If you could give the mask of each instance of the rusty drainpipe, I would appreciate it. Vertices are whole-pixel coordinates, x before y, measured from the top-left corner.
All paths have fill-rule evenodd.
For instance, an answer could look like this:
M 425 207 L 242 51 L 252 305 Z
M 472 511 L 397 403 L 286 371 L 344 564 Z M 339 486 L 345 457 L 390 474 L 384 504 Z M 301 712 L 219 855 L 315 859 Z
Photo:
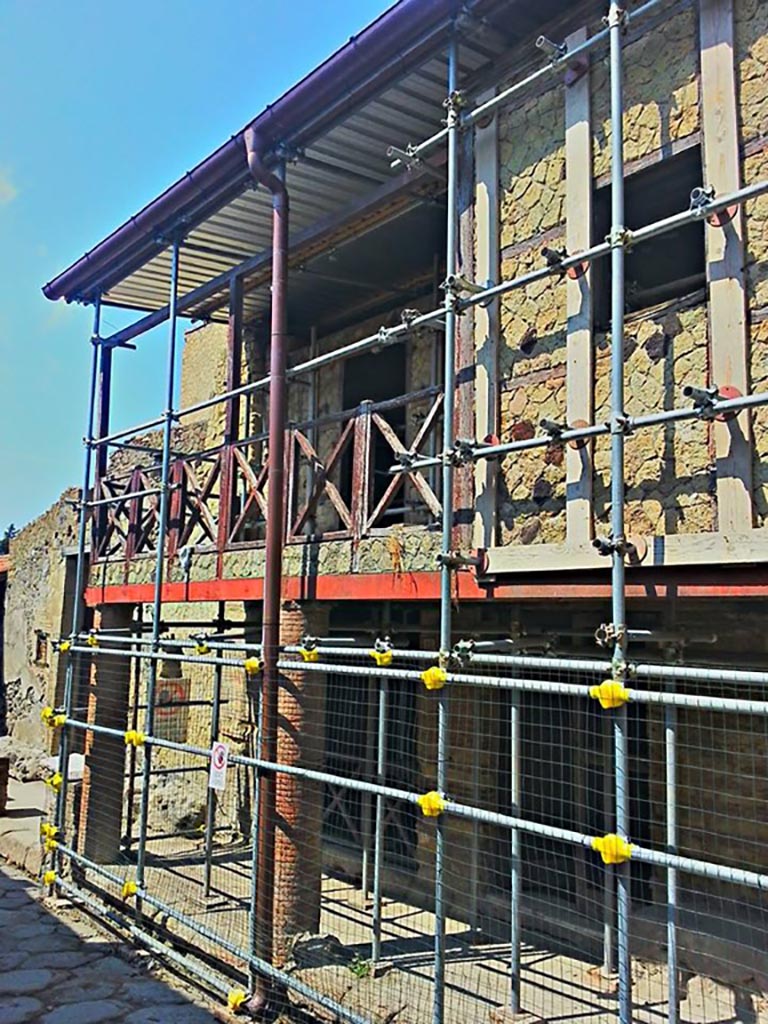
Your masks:
M 289 200 L 284 180 L 263 164 L 263 144 L 254 128 L 248 128 L 244 137 L 249 170 L 255 182 L 267 188 L 272 196 L 273 217 L 270 374 L 268 437 L 268 485 L 266 531 L 266 555 L 263 610 L 263 669 L 262 684 L 263 716 L 260 741 L 261 757 L 274 763 L 277 758 L 278 670 L 284 506 L 284 435 L 287 411 L 286 368 L 286 337 L 287 315 L 286 300 Z M 257 910 L 255 955 L 271 965 L 273 959 L 276 793 L 274 773 L 263 773 L 259 780 L 258 863 L 256 906 Z M 250 1011 L 263 1012 L 269 1000 L 273 984 L 260 975 L 255 981 L 253 996 L 249 1004 Z

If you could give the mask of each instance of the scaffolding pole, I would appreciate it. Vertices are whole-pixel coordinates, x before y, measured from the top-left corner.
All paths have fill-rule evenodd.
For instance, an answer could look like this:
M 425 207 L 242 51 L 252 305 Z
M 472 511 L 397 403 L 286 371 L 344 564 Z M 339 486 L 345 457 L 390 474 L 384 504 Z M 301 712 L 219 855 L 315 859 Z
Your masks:
M 448 150 L 447 161 L 446 271 L 444 299 L 445 332 L 444 347 L 444 383 L 443 446 L 447 450 L 453 447 L 454 429 L 456 368 L 456 339 L 457 319 L 453 281 L 456 275 L 458 259 L 458 193 L 460 97 L 458 93 L 458 39 L 454 33 L 448 50 L 447 129 Z M 453 465 L 446 459 L 442 469 L 442 514 L 440 588 L 440 662 L 447 664 L 452 641 L 452 619 L 451 588 L 453 576 L 451 562 L 453 527 L 453 494 L 454 474 Z M 433 1024 L 442 1024 L 444 1017 L 445 993 L 446 896 L 445 892 L 446 844 L 445 821 L 439 817 L 436 826 L 434 902 L 435 922 L 435 962 Z M 446 793 L 449 732 L 449 704 L 447 691 L 443 688 L 438 697 L 436 788 L 441 797 Z
M 90 488 L 93 450 L 92 443 L 94 432 L 98 372 L 102 343 L 100 337 L 101 307 L 100 295 L 94 300 L 93 323 L 91 342 L 91 365 L 86 433 L 84 444 L 84 462 L 80 509 L 79 507 L 77 554 L 71 629 L 71 638 L 75 638 L 82 627 L 83 603 L 82 599 L 85 583 L 85 556 L 87 529 L 89 516 L 85 502 Z M 60 835 L 65 834 L 69 764 L 69 729 L 63 728 L 59 742 L 59 775 L 61 780 L 56 802 L 54 825 Z M 63 699 L 64 714 L 72 718 L 76 683 L 79 679 L 80 665 L 80 655 L 73 654 L 67 661 Z M 53 864 L 61 859 L 54 856 Z
M 160 504 L 158 516 L 158 530 L 154 585 L 152 628 L 152 655 L 160 654 L 160 640 L 162 589 L 165 565 L 165 541 L 168 527 L 170 490 L 170 458 L 173 424 L 175 419 L 174 404 L 177 328 L 177 301 L 179 270 L 179 239 L 173 241 L 170 280 L 170 307 L 166 383 L 166 407 L 164 415 Z M 146 849 L 149 809 L 151 766 L 151 745 L 144 750 L 142 769 L 142 779 L 137 856 L 136 885 L 142 891 L 145 885 Z M 158 667 L 158 657 L 152 657 L 149 662 L 146 697 L 145 734 L 152 735 L 154 727 L 155 696 Z M 136 907 L 137 925 L 141 924 L 141 900 L 137 899 Z

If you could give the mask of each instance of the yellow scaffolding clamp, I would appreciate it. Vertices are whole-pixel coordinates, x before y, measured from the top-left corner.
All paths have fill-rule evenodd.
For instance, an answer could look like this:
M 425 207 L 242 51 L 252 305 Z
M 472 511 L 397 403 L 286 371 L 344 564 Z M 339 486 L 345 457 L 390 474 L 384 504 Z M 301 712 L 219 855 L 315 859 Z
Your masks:
M 207 638 L 203 636 L 199 636 L 195 638 L 195 654 L 198 656 L 204 656 L 210 653 L 210 648 L 207 641 Z
M 306 635 L 301 638 L 298 648 L 298 652 L 301 656 L 304 662 L 315 662 L 319 661 L 319 657 L 318 642 L 316 637 Z
M 46 706 L 41 709 L 41 719 L 48 727 L 53 729 L 63 727 L 66 723 L 66 714 L 62 712 L 57 712 L 52 706 Z
M 89 634 L 85 641 L 86 645 L 92 648 L 98 648 L 99 644 L 98 638 L 95 632 L 92 630 Z
M 59 834 L 59 827 L 52 823 L 46 822 L 40 824 L 40 831 L 41 839 L 45 840 L 48 839 L 55 839 Z
M 592 849 L 599 852 L 604 863 L 610 865 L 623 863 L 631 858 L 633 848 L 631 844 L 616 834 L 608 834 L 604 836 L 593 838 L 591 843 Z
M 445 669 L 438 665 L 434 665 L 422 672 L 420 677 L 425 687 L 429 690 L 439 690 L 443 688 L 447 681 L 447 673 Z
M 370 655 L 376 663 L 378 667 L 385 667 L 391 664 L 393 660 L 393 653 L 391 644 L 388 639 L 376 639 L 374 646 L 369 652 Z
M 227 1005 L 229 1010 L 236 1013 L 247 1000 L 247 994 L 241 989 L 231 989 L 227 996 Z
M 445 800 L 439 792 L 435 791 L 431 791 L 416 798 L 417 802 L 424 816 L 429 817 L 437 817 L 444 811 L 446 803 Z
M 45 780 L 45 784 L 55 793 L 59 794 L 63 780 L 62 772 L 56 771 Z
M 631 698 L 631 692 L 623 686 L 621 682 L 614 680 L 606 680 L 600 684 L 589 688 L 589 696 L 594 699 L 598 700 L 603 709 L 615 709 L 627 703 Z
M 57 873 L 53 870 L 48 870 L 42 874 L 42 881 L 44 885 L 49 886 L 54 885 L 57 879 Z
M 247 678 L 254 678 L 262 670 L 263 664 L 261 659 L 255 655 L 244 660 L 243 665 Z
M 128 879 L 124 882 L 121 891 L 122 899 L 125 901 L 132 897 L 136 896 L 138 892 L 138 887 L 136 881 Z
M 146 738 L 144 733 L 138 730 L 131 729 L 125 732 L 124 739 L 126 746 L 138 747 L 144 744 Z

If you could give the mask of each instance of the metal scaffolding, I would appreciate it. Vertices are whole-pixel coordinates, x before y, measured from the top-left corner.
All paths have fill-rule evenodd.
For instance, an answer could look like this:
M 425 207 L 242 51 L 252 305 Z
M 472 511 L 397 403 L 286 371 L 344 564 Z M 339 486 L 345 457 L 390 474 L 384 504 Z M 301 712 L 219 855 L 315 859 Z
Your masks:
M 768 873 L 709 857 L 680 854 L 678 819 L 679 713 L 707 713 L 767 720 L 768 700 L 731 694 L 739 685 L 761 691 L 768 683 L 768 673 L 633 661 L 626 610 L 625 445 L 628 435 L 655 425 L 710 420 L 768 404 L 768 392 L 730 398 L 698 381 L 686 388 L 687 406 L 628 417 L 624 399 L 625 254 L 629 248 L 768 193 L 768 180 L 722 196 L 700 195 L 676 215 L 629 232 L 624 216 L 623 36 L 629 16 L 612 0 L 605 28 L 569 52 L 540 37 L 539 48 L 554 54 L 545 66 L 466 113 L 458 81 L 460 34 L 449 46 L 445 127 L 392 163 L 421 161 L 444 142 L 447 149 L 446 278 L 442 305 L 324 354 L 317 354 L 285 371 L 285 307 L 279 293 L 286 276 L 287 202 L 280 176 L 270 176 L 276 211 L 271 373 L 184 408 L 174 408 L 180 238 L 173 240 L 165 408 L 162 416 L 112 434 L 97 386 L 123 336 L 100 337 L 100 302 L 95 303 L 92 370 L 79 521 L 76 593 L 84 592 L 88 570 L 87 532 L 95 510 L 152 496 L 159 499 L 151 624 L 123 633 L 107 628 L 85 633 L 77 600 L 70 633 L 58 647 L 67 664 L 63 706 L 46 710 L 48 724 L 60 730 L 59 769 L 50 781 L 57 794 L 55 817 L 43 830 L 51 859 L 43 881 L 100 912 L 111 903 L 110 915 L 138 942 L 180 965 L 226 996 L 234 1011 L 247 1002 L 258 1012 L 286 990 L 352 1024 L 368 1024 L 381 1018 L 355 1008 L 284 967 L 272 948 L 275 905 L 275 792 L 286 776 L 367 797 L 373 812 L 370 846 L 373 874 L 369 921 L 371 977 L 383 966 L 384 876 L 388 802 L 396 801 L 435 821 L 432 894 L 433 951 L 429 965 L 433 1024 L 460 1020 L 447 1003 L 446 945 L 452 911 L 449 887 L 450 826 L 463 820 L 472 824 L 473 905 L 476 901 L 479 829 L 495 828 L 508 837 L 506 1008 L 512 1018 L 525 1009 L 522 842 L 529 836 L 593 854 L 602 869 L 602 974 L 618 979 L 617 1020 L 630 1024 L 634 1018 L 631 938 L 632 865 L 648 865 L 665 873 L 666 1018 L 676 1023 L 680 1005 L 679 874 L 762 892 L 768 891 Z M 330 363 L 408 340 L 423 329 L 444 331 L 442 452 L 426 456 L 405 450 L 390 475 L 438 467 L 442 476 L 439 637 L 437 650 L 399 649 L 382 635 L 372 648 L 327 639 L 279 646 L 282 524 L 282 442 L 286 419 L 284 382 L 304 378 Z M 453 503 L 455 470 L 482 460 L 604 436 L 611 437 L 611 534 L 594 542 L 611 563 L 612 658 L 536 656 L 513 646 L 489 651 L 456 633 L 452 616 L 455 575 L 473 563 L 474 552 L 456 553 Z M 459 148 L 461 135 L 531 85 L 607 41 L 609 50 L 611 141 L 611 228 L 607 240 L 578 253 L 564 253 L 535 271 L 490 286 L 465 280 L 459 267 Z M 525 287 L 611 257 L 610 421 L 583 426 L 543 422 L 540 436 L 502 444 L 456 438 L 456 325 L 461 314 Z M 174 488 L 172 465 L 174 427 L 195 414 L 223 404 L 232 422 L 236 400 L 270 388 L 268 552 L 264 628 L 261 642 L 227 634 L 222 605 L 212 636 L 164 638 L 162 606 Z M 156 891 L 149 843 L 166 840 L 166 833 L 151 834 L 151 794 L 162 771 L 208 772 L 234 678 L 249 692 L 250 753 L 229 755 L 229 764 L 241 770 L 249 820 L 244 901 L 246 925 L 233 939 L 205 917 Z M 524 803 L 521 729 L 522 699 L 528 694 L 572 700 L 582 708 L 597 707 L 612 731 L 610 811 L 595 834 L 545 821 Z M 279 672 L 333 675 L 371 684 L 376 738 L 371 779 L 280 761 L 277 742 Z M 73 736 L 124 742 L 130 754 L 129 846 L 136 849 L 118 866 L 101 863 L 75 844 L 68 801 Z M 500 741 L 509 763 L 508 813 L 451 797 L 450 771 L 454 694 L 462 689 L 510 701 Z M 633 839 L 630 811 L 632 768 L 629 710 L 658 708 L 663 716 L 665 848 Z M 435 691 L 434 773 L 428 790 L 388 784 L 387 742 L 396 721 L 393 693 L 398 686 Z M 162 663 L 193 666 L 211 674 L 206 742 L 177 741 L 158 734 L 157 678 Z M 74 682 L 90 669 L 98 675 L 105 664 L 128 663 L 144 674 L 144 718 L 139 730 L 137 683 L 133 719 L 122 728 L 93 721 Z M 112 497 L 91 497 L 93 463 L 103 478 L 109 450 L 142 446 L 128 439 L 162 427 L 162 447 L 156 487 L 128 490 Z M 215 790 L 208 789 L 199 884 L 204 905 L 213 898 L 214 838 L 222 816 Z M 232 346 L 240 344 L 242 275 L 231 273 Z M 204 954 L 185 943 L 168 947 L 174 932 L 156 921 L 174 922 L 200 941 Z M 162 751 L 179 756 L 180 767 L 155 764 Z M 138 836 L 132 834 L 134 785 L 139 795 Z M 651 0 L 630 15 L 633 22 L 663 3 Z M 86 873 L 99 880 L 99 899 L 81 882 Z M 135 897 L 135 913 L 113 906 Z M 258 182 L 271 172 L 250 166 Z

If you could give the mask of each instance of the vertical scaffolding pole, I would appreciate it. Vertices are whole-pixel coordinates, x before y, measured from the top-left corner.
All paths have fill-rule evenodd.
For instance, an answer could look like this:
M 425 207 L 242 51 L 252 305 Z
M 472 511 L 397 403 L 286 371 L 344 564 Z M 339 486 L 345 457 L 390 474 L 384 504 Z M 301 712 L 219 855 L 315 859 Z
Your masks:
M 169 329 L 166 386 L 166 405 L 164 416 L 158 531 L 157 535 L 151 642 L 151 653 L 158 654 L 160 647 L 161 613 L 165 547 L 167 533 L 170 492 L 170 459 L 174 410 L 175 369 L 176 355 L 178 278 L 179 274 L 179 240 L 174 240 L 172 250 L 169 308 Z M 137 857 L 136 883 L 140 892 L 145 886 L 146 847 L 150 791 L 152 746 L 143 747 L 142 784 Z M 155 657 L 149 660 L 147 685 L 145 723 L 144 731 L 146 736 L 152 736 L 154 731 L 155 692 L 159 659 Z M 136 905 L 138 922 L 141 917 L 141 901 L 139 897 Z
M 677 806 L 676 795 L 677 773 L 676 767 L 677 757 L 676 742 L 677 720 L 677 708 L 666 704 L 665 709 L 666 818 L 666 852 L 674 856 L 677 852 Z M 667 865 L 667 955 L 668 977 L 668 1024 L 678 1024 L 679 1004 L 678 974 L 677 919 L 677 869 Z
M 513 1015 L 519 1014 L 521 1009 L 521 865 L 520 834 L 518 829 L 512 829 L 510 837 L 511 846 L 510 855 L 510 981 L 509 1008 Z M 514 689 L 510 694 L 510 814 L 520 817 L 521 781 L 520 712 L 520 692 Z
M 91 337 L 92 351 L 88 414 L 86 432 L 83 477 L 79 509 L 78 538 L 71 635 L 71 640 L 76 638 L 82 626 L 82 597 L 85 581 L 85 553 L 88 518 L 88 509 L 87 505 L 92 466 L 96 399 L 99 359 L 102 346 L 100 338 L 101 299 L 98 294 L 94 302 L 93 328 Z M 55 813 L 55 824 L 62 834 L 65 828 L 70 737 L 70 728 L 62 729 L 59 748 L 59 772 L 62 780 L 57 797 Z M 64 711 L 68 718 L 72 717 L 75 679 L 80 667 L 81 655 L 73 651 L 69 656 L 66 669 L 63 701 Z
M 126 850 L 130 850 L 133 840 L 134 808 L 137 758 L 137 747 L 131 744 L 128 759 L 129 763 L 126 805 L 126 824 L 124 836 L 124 845 Z M 138 720 L 143 660 L 136 657 L 133 664 L 133 683 L 131 701 L 131 711 L 130 728 L 134 731 L 138 730 Z M 135 642 L 132 646 L 133 651 L 137 653 L 142 650 L 143 605 L 139 604 L 136 609 L 136 619 L 134 623 Z
M 456 316 L 452 278 L 457 271 L 459 100 L 457 92 L 458 68 L 458 42 L 455 34 L 449 46 L 447 114 L 448 136 L 445 318 L 443 451 L 448 454 L 454 443 Z M 453 576 L 451 562 L 453 515 L 453 464 L 446 454 L 442 469 L 442 523 L 440 605 L 440 662 L 447 667 L 451 647 L 452 625 L 451 585 Z M 446 909 L 445 904 L 445 867 L 446 845 L 445 822 L 438 816 L 436 830 L 435 876 L 435 982 L 432 1024 L 442 1024 L 444 1017 L 445 944 Z M 439 690 L 438 705 L 437 755 L 436 783 L 438 792 L 444 796 L 446 789 L 449 720 L 448 689 Z
M 623 65 L 622 36 L 626 14 L 615 0 L 611 1 L 608 19 L 610 42 L 611 157 L 611 514 L 612 540 L 612 613 L 615 641 L 613 660 L 613 679 L 623 682 L 626 676 L 625 539 L 624 437 L 625 433 L 624 406 L 625 235 L 623 144 Z M 631 965 L 629 943 L 630 892 L 630 865 L 625 861 L 617 869 L 617 930 L 619 1013 L 620 1024 L 631 1024 Z M 628 840 L 629 826 L 629 801 L 627 715 L 626 705 L 614 711 L 614 749 L 616 832 L 621 839 Z
M 374 966 L 378 964 L 381 956 L 382 916 L 382 878 L 384 843 L 384 821 L 385 811 L 384 796 L 378 792 L 375 799 L 374 851 L 373 876 L 372 951 L 371 959 Z M 378 720 L 376 784 L 383 787 L 386 783 L 386 745 L 389 683 L 384 677 L 379 684 L 378 699 Z
M 210 785 L 207 790 L 204 854 L 204 867 L 203 896 L 207 899 L 210 895 L 211 889 L 212 858 L 217 796 L 215 791 Z M 211 719 L 210 740 L 212 746 L 219 739 L 222 689 L 223 666 L 220 661 L 215 665 L 214 674 L 214 687 Z M 225 625 L 224 603 L 219 601 L 216 627 L 217 637 L 222 637 Z

